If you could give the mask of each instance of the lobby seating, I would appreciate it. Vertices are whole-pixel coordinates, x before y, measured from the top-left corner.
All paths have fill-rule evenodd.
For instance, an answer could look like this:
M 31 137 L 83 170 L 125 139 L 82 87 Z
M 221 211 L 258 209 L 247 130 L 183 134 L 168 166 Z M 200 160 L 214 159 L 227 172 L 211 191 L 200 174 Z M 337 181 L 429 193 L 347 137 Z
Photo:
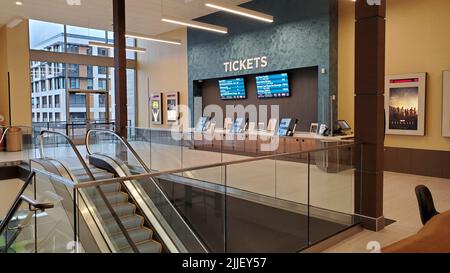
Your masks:
M 415 192 L 417 197 L 419 208 L 421 219 L 424 226 L 430 219 L 438 214 L 440 214 L 436 211 L 432 195 L 430 191 L 427 187 L 423 185 L 420 185 L 415 188 Z

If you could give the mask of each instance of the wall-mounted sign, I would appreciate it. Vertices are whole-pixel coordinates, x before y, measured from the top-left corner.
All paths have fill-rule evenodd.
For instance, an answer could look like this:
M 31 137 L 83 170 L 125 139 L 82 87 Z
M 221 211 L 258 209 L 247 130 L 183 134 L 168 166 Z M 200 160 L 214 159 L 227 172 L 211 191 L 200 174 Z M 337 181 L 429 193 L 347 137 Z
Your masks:
M 177 93 L 167 93 L 166 95 L 167 115 L 167 122 L 171 124 L 178 124 L 179 118 L 179 92 L 175 92 Z
M 152 124 L 159 125 L 163 124 L 162 97 L 162 93 L 152 93 L 150 99 L 151 116 L 151 120 Z
M 386 124 L 386 134 L 405 135 L 410 135 L 425 136 L 425 115 L 426 111 L 425 107 L 426 89 L 426 73 L 417 73 L 419 74 L 391 75 L 386 77 L 386 88 L 385 105 L 387 121 Z
M 236 72 L 241 71 L 252 70 L 262 68 L 266 68 L 268 65 L 268 60 L 267 56 L 261 56 L 263 57 L 258 57 L 246 59 L 231 61 L 223 63 L 225 70 L 225 72 Z

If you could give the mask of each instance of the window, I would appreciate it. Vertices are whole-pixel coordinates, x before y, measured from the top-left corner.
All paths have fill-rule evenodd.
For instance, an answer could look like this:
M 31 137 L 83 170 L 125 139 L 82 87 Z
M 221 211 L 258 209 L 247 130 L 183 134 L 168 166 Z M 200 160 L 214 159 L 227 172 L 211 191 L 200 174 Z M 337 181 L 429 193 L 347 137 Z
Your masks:
M 108 56 L 108 49 L 104 48 L 98 48 L 98 52 L 97 55 L 100 56 Z
M 114 108 L 115 94 L 109 90 L 115 86 L 111 84 L 114 79 L 114 69 L 96 64 L 96 58 L 92 58 L 87 65 L 59 63 L 54 60 L 30 60 L 30 67 L 32 84 L 30 92 L 33 92 L 32 111 L 36 121 L 42 120 L 43 114 L 38 112 L 44 104 L 52 110 L 52 116 L 47 112 L 47 119 L 65 121 L 72 119 L 81 120 L 92 117 L 104 119 L 108 116 L 114 119 Z M 46 50 L 56 52 L 110 57 L 114 57 L 114 51 L 103 47 L 90 46 L 88 42 L 114 43 L 113 33 L 106 31 L 73 26 L 56 24 L 33 20 L 29 20 L 29 35 L 30 49 Z M 128 112 L 129 118 L 134 125 L 135 99 L 135 84 L 134 71 L 130 70 L 131 74 L 128 78 Z M 82 90 L 80 89 L 108 91 L 106 95 L 91 95 L 90 115 L 86 114 L 86 104 L 87 98 L 84 94 L 78 95 L 71 92 L 66 94 L 67 90 Z M 126 42 L 128 46 L 136 45 L 136 40 L 127 38 Z M 136 54 L 127 51 L 127 59 L 135 59 Z M 45 94 L 45 100 L 43 96 L 35 96 L 39 94 Z M 108 109 L 105 109 L 109 101 Z M 66 108 L 69 109 L 66 115 Z M 66 71 L 68 76 L 66 81 Z
M 43 122 L 48 122 L 48 114 L 47 113 L 43 113 Z
M 86 107 L 86 95 L 82 94 L 70 94 L 70 107 Z
M 75 64 L 69 64 L 68 67 L 68 71 L 69 77 L 78 77 L 80 76 L 79 65 Z
M 105 79 L 99 79 L 98 82 L 98 90 L 107 90 L 107 80 Z
M 43 108 L 47 108 L 47 96 L 43 96 L 45 97 L 42 97 L 42 106 Z
M 49 121 L 52 122 L 53 120 L 53 113 L 50 112 L 49 115 Z
M 71 121 L 78 122 L 87 120 L 86 119 L 86 113 L 84 112 L 82 113 L 70 113 L 70 117 Z
M 99 112 L 99 120 L 102 121 L 106 121 L 106 113 L 104 112 Z
M 55 101 L 55 108 L 60 108 L 60 95 L 55 95 L 54 99 Z
M 87 89 L 89 90 L 93 90 L 93 79 L 88 79 L 87 82 Z
M 79 47 L 77 45 L 69 44 L 67 46 L 67 53 L 78 54 L 79 52 Z
M 79 78 L 69 78 L 69 88 L 72 89 L 80 89 L 80 82 Z
M 106 75 L 106 67 L 103 66 L 99 66 L 98 69 L 98 74 L 105 75 Z
M 106 95 L 99 95 L 99 107 L 106 107 Z
M 64 24 L 58 24 L 47 22 L 40 21 L 36 20 L 29 20 L 29 35 L 30 49 L 43 50 L 51 51 L 55 50 L 56 46 L 51 45 L 59 45 L 64 42 Z
M 39 112 L 38 114 L 37 112 L 37 122 L 40 122 L 41 121 L 40 118 L 41 117 Z

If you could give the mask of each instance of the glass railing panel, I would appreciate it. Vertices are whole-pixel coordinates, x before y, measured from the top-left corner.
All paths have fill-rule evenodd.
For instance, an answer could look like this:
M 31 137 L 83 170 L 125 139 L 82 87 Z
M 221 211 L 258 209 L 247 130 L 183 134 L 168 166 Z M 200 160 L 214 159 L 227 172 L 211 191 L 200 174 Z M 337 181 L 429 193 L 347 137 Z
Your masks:
M 226 175 L 226 186 L 229 188 L 234 188 L 271 197 L 276 197 L 276 171 L 277 163 L 275 159 L 269 158 L 271 159 L 266 159 L 235 164 L 228 165 Z
M 148 198 L 144 198 L 151 207 L 155 207 L 157 212 L 156 215 L 159 221 L 168 234 L 175 234 L 170 238 L 176 238 L 189 253 L 218 252 L 225 252 L 224 232 L 225 230 L 225 191 L 223 177 L 224 170 L 220 171 L 216 170 L 218 168 L 206 168 L 201 171 L 206 172 L 213 173 L 217 175 L 213 180 L 218 183 L 212 183 L 206 181 L 182 177 L 176 173 L 172 174 L 166 174 L 155 177 L 156 185 L 144 180 L 139 181 L 141 187 L 145 192 Z
M 266 159 L 227 165 L 226 167 L 227 223 L 226 234 L 227 252 L 236 253 L 246 252 L 285 253 L 294 253 L 308 246 L 308 224 L 307 205 L 296 202 L 307 199 L 307 192 L 302 187 L 305 183 L 303 174 L 290 175 L 290 172 L 296 173 L 294 164 L 286 162 L 276 156 Z M 246 238 L 246 243 L 242 243 L 242 238 Z
M 149 129 L 145 129 L 129 127 L 128 130 L 128 141 L 131 146 L 146 165 L 151 169 L 151 132 Z
M 151 138 L 151 169 L 154 171 L 165 171 L 178 169 L 182 168 L 182 162 L 183 158 L 182 154 L 183 150 L 183 134 L 179 132 L 171 130 L 162 130 L 152 130 L 150 134 Z
M 37 212 L 36 216 L 37 232 L 37 248 L 36 252 L 41 253 L 68 253 L 83 252 L 82 246 L 76 243 L 76 239 L 77 223 L 74 217 L 75 210 L 74 209 L 75 205 L 73 199 L 73 189 L 65 185 L 42 173 L 37 172 L 35 177 L 36 187 L 35 185 L 37 201 L 45 203 L 51 203 L 54 207 L 43 212 Z M 69 184 L 71 181 L 67 181 Z
M 326 142 L 321 142 L 322 148 L 328 148 L 327 150 L 314 152 L 309 153 L 310 160 L 309 169 L 310 174 L 309 187 L 310 205 L 309 209 L 310 217 L 310 243 L 314 244 L 347 228 L 355 224 L 355 176 L 354 157 L 353 157 L 355 146 L 334 142 Z
M 34 212 L 30 211 L 27 203 L 21 202 L 12 216 L 6 227 L 0 235 L 0 253 L 34 253 L 35 247 L 35 233 Z
M 306 208 L 308 201 L 308 164 L 307 160 L 302 158 L 302 154 L 291 154 L 293 155 L 276 156 L 276 198 L 287 201 L 294 202 Z

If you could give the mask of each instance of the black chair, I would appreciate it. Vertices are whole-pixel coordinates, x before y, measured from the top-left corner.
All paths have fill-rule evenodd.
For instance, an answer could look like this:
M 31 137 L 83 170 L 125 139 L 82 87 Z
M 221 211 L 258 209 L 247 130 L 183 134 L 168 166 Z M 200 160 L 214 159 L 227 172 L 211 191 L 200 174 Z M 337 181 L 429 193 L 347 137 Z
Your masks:
M 436 211 L 432 195 L 430 191 L 427 187 L 423 185 L 420 185 L 415 188 L 415 192 L 417 197 L 419 208 L 421 219 L 424 226 L 432 217 L 440 213 Z

